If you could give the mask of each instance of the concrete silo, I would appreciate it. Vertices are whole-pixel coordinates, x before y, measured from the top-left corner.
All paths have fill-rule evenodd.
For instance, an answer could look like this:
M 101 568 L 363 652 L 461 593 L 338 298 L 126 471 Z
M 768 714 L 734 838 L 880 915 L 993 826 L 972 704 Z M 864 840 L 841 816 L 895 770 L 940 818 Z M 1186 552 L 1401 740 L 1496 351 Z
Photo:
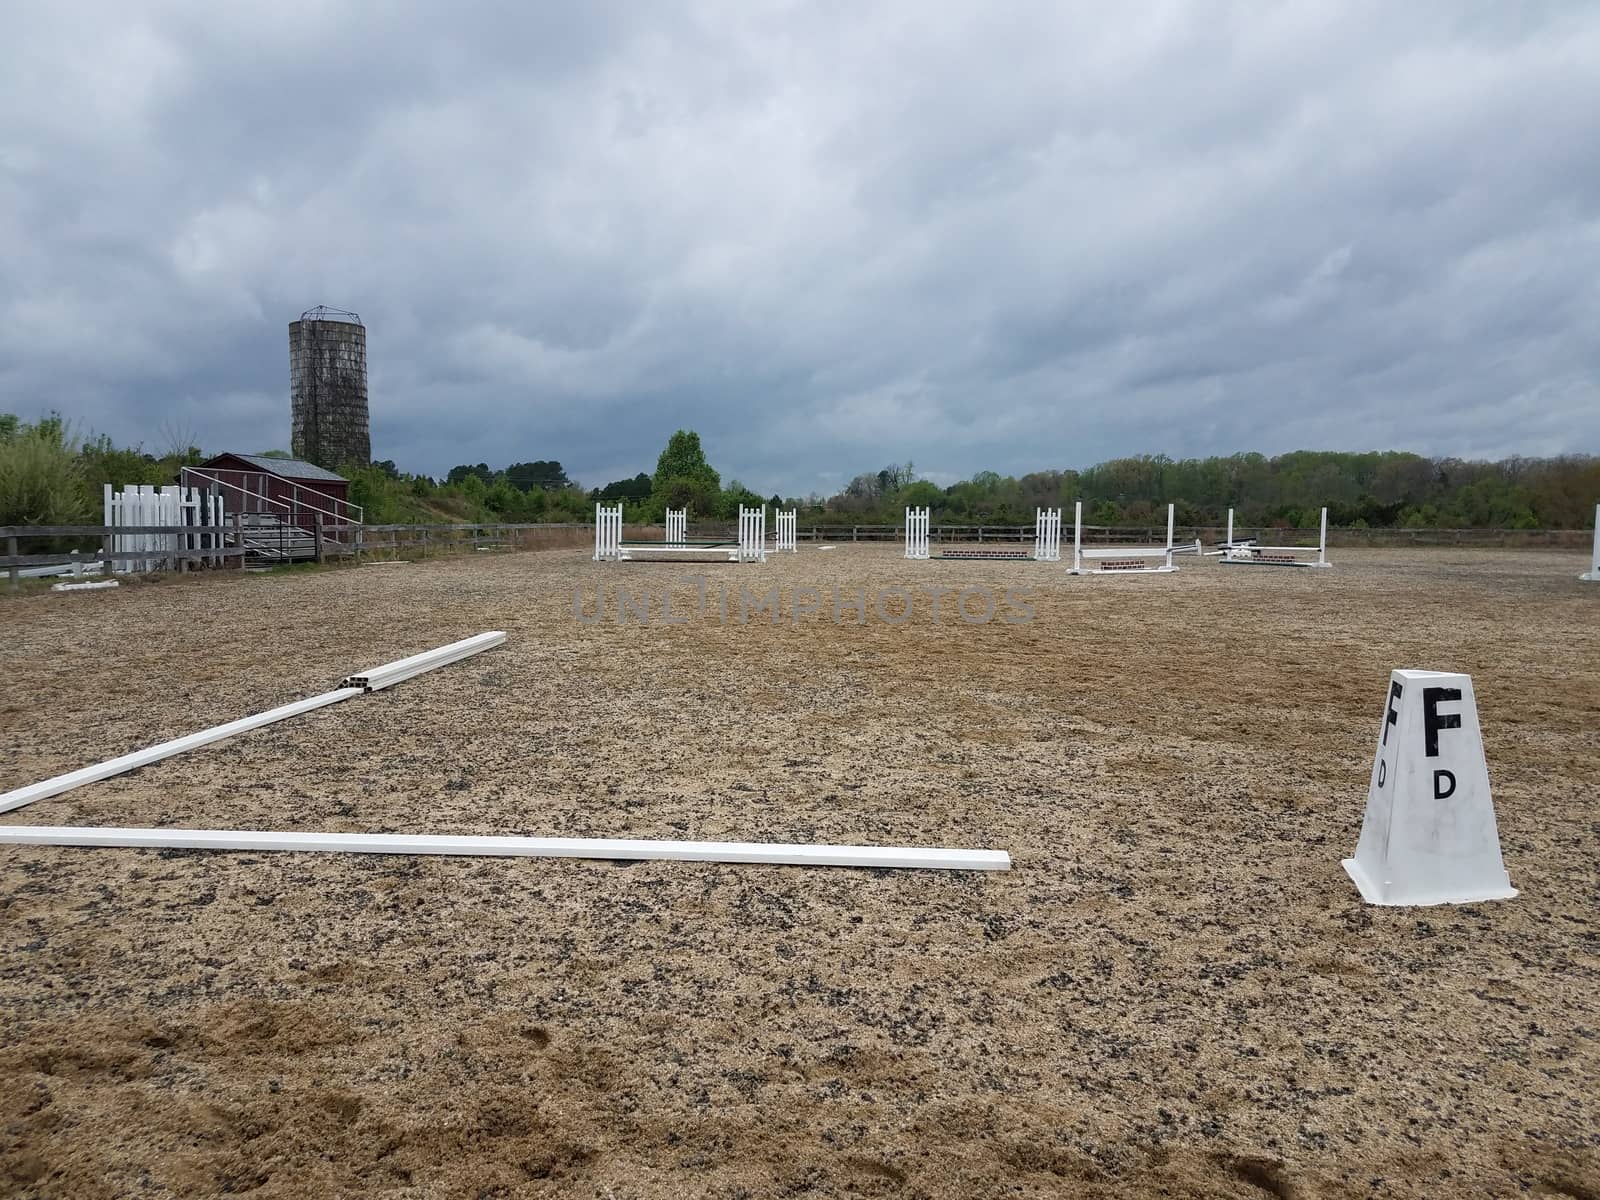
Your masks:
M 365 329 L 356 313 L 319 306 L 302 314 L 301 318 L 289 325 L 292 424 L 291 451 L 295 457 L 332 471 L 345 464 L 365 466 L 371 462 Z

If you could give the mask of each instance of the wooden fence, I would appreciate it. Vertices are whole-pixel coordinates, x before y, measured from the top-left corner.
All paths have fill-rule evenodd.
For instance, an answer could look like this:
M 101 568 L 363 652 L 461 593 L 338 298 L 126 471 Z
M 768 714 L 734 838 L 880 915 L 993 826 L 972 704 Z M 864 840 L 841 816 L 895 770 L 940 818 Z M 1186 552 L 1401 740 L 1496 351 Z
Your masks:
M 154 560 L 165 569 L 185 570 L 205 565 L 230 566 L 250 551 L 236 513 L 220 539 L 222 545 L 192 546 L 197 531 L 215 535 L 219 527 L 171 526 L 0 526 L 0 570 L 7 573 L 14 592 L 24 569 L 66 564 L 147 563 Z M 312 556 L 319 561 L 333 555 L 388 555 L 416 557 L 501 550 L 593 547 L 593 523 L 393 524 L 341 528 L 355 530 L 348 541 L 323 540 L 319 521 Z M 1329 528 L 1329 547 L 1404 548 L 1425 547 L 1587 549 L 1594 534 L 1586 529 L 1553 530 Z M 904 544 L 904 525 L 816 525 L 795 529 L 795 538 L 803 542 Z M 1036 538 L 1033 525 L 931 525 L 928 535 L 933 542 L 1026 543 Z M 1165 539 L 1165 527 L 1084 526 L 1084 544 L 1151 543 Z M 1235 537 L 1314 542 L 1317 531 L 1235 526 Z M 119 550 L 114 540 L 122 535 L 170 535 L 172 550 Z M 1194 526 L 1178 530 L 1178 541 L 1220 542 L 1226 532 L 1222 526 Z M 735 522 L 696 522 L 697 535 L 735 537 Z M 33 539 L 74 544 L 47 552 L 22 553 L 22 543 Z M 660 526 L 629 526 L 623 535 L 630 538 L 666 537 Z

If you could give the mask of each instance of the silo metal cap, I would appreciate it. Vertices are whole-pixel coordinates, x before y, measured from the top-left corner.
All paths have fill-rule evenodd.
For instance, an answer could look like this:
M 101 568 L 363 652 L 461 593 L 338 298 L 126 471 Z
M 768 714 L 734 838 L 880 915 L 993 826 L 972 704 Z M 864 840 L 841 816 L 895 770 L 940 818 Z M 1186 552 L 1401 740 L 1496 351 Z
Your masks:
M 301 314 L 301 321 L 315 321 L 330 320 L 345 321 L 359 325 L 363 323 L 358 314 L 354 312 L 335 308 L 324 305 L 320 305 L 312 309 L 307 310 Z

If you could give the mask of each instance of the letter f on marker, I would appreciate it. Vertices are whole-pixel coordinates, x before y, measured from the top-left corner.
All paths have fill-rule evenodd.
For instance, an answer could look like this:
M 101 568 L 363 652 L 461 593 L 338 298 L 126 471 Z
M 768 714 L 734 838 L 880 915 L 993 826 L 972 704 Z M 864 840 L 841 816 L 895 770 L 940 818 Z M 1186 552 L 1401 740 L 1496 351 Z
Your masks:
M 1380 745 L 1386 745 L 1389 728 L 1397 724 L 1398 714 L 1395 704 L 1401 697 L 1403 693 L 1402 685 L 1397 681 L 1392 681 Z
M 1430 758 L 1439 756 L 1439 731 L 1443 729 L 1459 729 L 1463 725 L 1460 713 L 1441 714 L 1437 711 L 1441 702 L 1454 702 L 1462 700 L 1462 690 L 1458 688 L 1430 687 L 1424 689 L 1423 705 L 1424 713 L 1425 755 Z

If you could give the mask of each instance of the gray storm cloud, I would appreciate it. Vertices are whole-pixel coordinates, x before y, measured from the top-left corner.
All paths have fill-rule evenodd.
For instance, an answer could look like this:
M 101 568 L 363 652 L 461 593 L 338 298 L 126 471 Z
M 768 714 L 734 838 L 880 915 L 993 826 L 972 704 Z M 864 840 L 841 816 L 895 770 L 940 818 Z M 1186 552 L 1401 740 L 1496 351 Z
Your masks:
M 209 4 L 36 4 L 9 15 L 0 76 L 0 411 L 61 411 L 83 427 L 154 446 L 164 428 L 192 429 L 208 449 L 258 450 L 288 443 L 286 323 L 317 302 L 358 309 L 369 326 L 374 453 L 416 471 L 553 456 L 591 485 L 647 468 L 674 427 L 699 428 L 718 468 L 764 491 L 828 491 L 854 472 L 909 458 L 931 477 L 1084 465 L 1119 453 L 1393 447 L 1477 457 L 1600 449 L 1600 169 L 1590 137 L 1600 104 L 1600 10 L 1586 3 L 976 4 L 403 5 Z

